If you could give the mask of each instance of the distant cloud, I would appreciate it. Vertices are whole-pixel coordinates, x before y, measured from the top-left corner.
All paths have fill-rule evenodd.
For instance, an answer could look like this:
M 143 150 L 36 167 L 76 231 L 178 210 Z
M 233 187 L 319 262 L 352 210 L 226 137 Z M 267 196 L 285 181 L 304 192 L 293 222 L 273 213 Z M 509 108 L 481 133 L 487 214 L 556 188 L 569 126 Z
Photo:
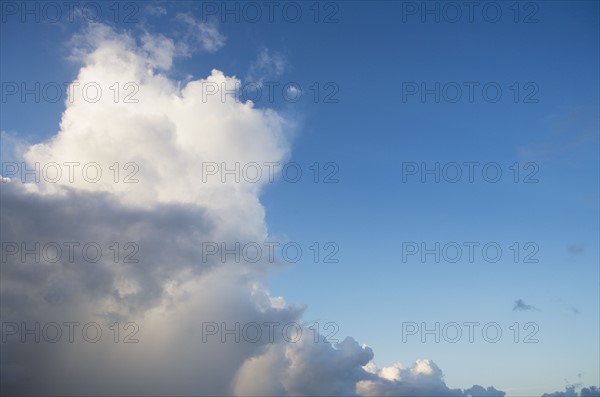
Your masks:
M 539 309 L 531 305 L 525 303 L 522 299 L 518 299 L 517 301 L 516 299 L 513 309 L 513 311 L 528 311 L 533 310 L 538 311 Z
M 580 254 L 584 251 L 585 247 L 583 244 L 572 244 L 568 246 L 568 251 L 573 254 Z
M 590 157 L 580 155 L 586 151 L 592 152 L 598 144 L 599 114 L 597 105 L 570 109 L 548 117 L 545 121 L 545 126 L 537 138 L 528 144 L 517 147 L 520 160 L 541 162 L 552 161 L 579 160 Z M 597 149 L 593 155 L 597 159 Z
M 578 393 L 576 390 L 577 386 L 573 385 L 566 387 L 565 391 L 559 391 L 551 393 L 546 393 L 541 396 L 543 397 L 600 397 L 600 389 L 594 386 L 582 388 Z

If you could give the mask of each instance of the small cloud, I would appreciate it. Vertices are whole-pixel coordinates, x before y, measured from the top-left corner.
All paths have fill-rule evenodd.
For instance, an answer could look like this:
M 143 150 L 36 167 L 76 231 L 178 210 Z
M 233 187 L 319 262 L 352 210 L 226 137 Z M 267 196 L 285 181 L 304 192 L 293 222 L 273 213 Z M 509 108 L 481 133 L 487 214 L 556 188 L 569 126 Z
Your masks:
M 585 247 L 583 244 L 572 244 L 567 247 L 569 252 L 573 254 L 580 254 L 584 251 Z
M 147 14 L 155 16 L 167 15 L 167 11 L 165 7 L 162 6 L 148 5 L 145 8 Z
M 219 32 L 218 28 L 215 24 L 208 22 L 202 22 L 198 21 L 189 13 L 177 13 L 177 19 L 184 23 L 187 29 L 184 35 L 185 42 L 189 45 L 196 46 L 207 52 L 215 52 L 225 45 L 226 38 L 223 34 Z M 189 53 L 194 52 L 195 48 L 187 50 Z
M 579 161 L 590 158 L 587 154 L 589 153 L 597 160 L 597 154 L 591 151 L 598 143 L 598 111 L 597 106 L 592 105 L 578 108 L 567 109 L 546 118 L 545 127 L 541 129 L 536 139 L 528 144 L 518 147 L 518 151 L 521 161 L 532 161 L 541 162 L 566 160 L 570 159 Z
M 522 299 L 518 299 L 517 301 L 516 299 L 513 309 L 513 311 L 528 311 L 532 310 L 539 311 L 539 309 L 531 305 L 525 303 Z
M 277 52 L 271 51 L 267 48 L 263 48 L 259 53 L 254 61 L 249 68 L 246 79 L 249 81 L 261 83 L 270 79 L 279 78 L 285 70 L 287 63 L 284 56 Z

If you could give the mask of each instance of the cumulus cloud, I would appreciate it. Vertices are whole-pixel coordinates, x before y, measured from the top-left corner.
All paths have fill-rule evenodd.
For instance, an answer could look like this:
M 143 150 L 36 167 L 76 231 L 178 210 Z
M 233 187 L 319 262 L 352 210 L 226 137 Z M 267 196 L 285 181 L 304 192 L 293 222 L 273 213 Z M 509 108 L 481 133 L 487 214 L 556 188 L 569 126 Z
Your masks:
M 261 343 L 201 343 L 202 322 L 228 323 L 256 321 L 288 322 L 297 320 L 303 308 L 287 305 L 280 299 L 272 299 L 261 287 L 263 271 L 270 263 L 245 264 L 202 261 L 201 242 L 264 241 L 267 237 L 264 210 L 258 199 L 264 178 L 255 183 L 223 183 L 218 179 L 202 182 L 202 162 L 280 162 L 287 154 L 289 145 L 284 132 L 293 125 L 274 111 L 254 108 L 252 104 L 203 97 L 203 84 L 208 82 L 233 86 L 238 82 L 215 69 L 206 79 L 191 81 L 181 88 L 152 68 L 169 68 L 174 54 L 168 38 L 144 35 L 140 41 L 126 34 L 119 34 L 102 25 L 95 25 L 74 41 L 79 43 L 73 58 L 83 63 L 76 81 L 83 86 L 89 82 L 104 88 L 104 94 L 95 102 L 85 100 L 82 91 L 74 87 L 61 121 L 60 130 L 49 141 L 30 146 L 22 156 L 31 169 L 37 164 L 98 163 L 104 172 L 97 183 L 64 177 L 55 183 L 22 183 L 16 178 L 2 185 L 2 242 L 26 242 L 29 249 L 38 241 L 43 245 L 55 242 L 95 242 L 105 250 L 100 260 L 92 264 L 78 256 L 72 261 L 65 252 L 54 264 L 32 256 L 8 255 L 2 262 L 2 322 L 27 324 L 74 321 L 103 323 L 105 332 L 113 321 L 138 323 L 141 342 L 130 345 L 116 344 L 104 339 L 97 344 L 65 343 L 38 345 L 11 339 L 2 348 L 2 389 L 9 394 L 171 394 L 230 394 L 232 378 L 246 359 L 260 353 Z M 138 263 L 115 263 L 110 247 L 113 242 L 136 242 Z M 116 183 L 108 168 L 115 163 L 133 163 L 137 183 Z M 117 82 L 122 96 L 135 91 L 134 101 L 117 101 L 108 88 Z M 135 89 L 122 89 L 131 82 Z
M 58 182 L 23 183 L 16 178 L 1 184 L 1 225 L 3 242 L 47 243 L 96 242 L 105 252 L 95 263 L 65 253 L 54 261 L 37 260 L 36 255 L 3 254 L 1 300 L 3 343 L 0 359 L 3 394 L 112 395 L 457 395 L 503 396 L 498 390 L 476 386 L 464 391 L 447 388 L 441 371 L 431 360 L 422 360 L 406 370 L 399 365 L 378 370 L 373 363 L 373 350 L 349 337 L 333 345 L 301 323 L 303 307 L 286 303 L 283 298 L 271 296 L 264 286 L 265 275 L 278 264 L 202 260 L 202 242 L 224 242 L 265 241 L 269 236 L 259 195 L 267 179 L 253 183 L 202 179 L 202 162 L 249 163 L 280 162 L 289 155 L 289 132 L 295 124 L 273 110 L 205 94 L 204 87 L 212 83 L 232 90 L 240 81 L 215 69 L 206 77 L 180 86 L 160 72 L 168 70 L 179 53 L 170 38 L 145 34 L 140 39 L 96 23 L 73 41 L 77 46 L 73 56 L 82 65 L 69 97 L 57 134 L 47 141 L 27 147 L 22 156 L 29 166 L 52 163 L 98 163 L 105 172 L 114 164 L 132 164 L 137 183 L 125 183 L 110 172 L 101 173 L 96 182 L 62 177 Z M 58 344 L 23 342 L 3 324 L 58 324 L 98 322 L 105 333 L 97 343 L 61 340 Z M 249 341 L 230 334 L 204 332 L 215 327 L 230 330 L 249 323 L 279 325 L 279 332 L 264 332 Z M 183 19 L 205 36 L 200 42 L 209 52 L 224 44 L 223 37 L 183 15 Z M 114 242 L 134 242 L 138 249 L 134 262 L 116 261 L 110 248 Z M 113 323 L 131 324 L 137 343 L 123 343 L 123 336 L 110 328 Z M 94 101 L 85 100 L 81 89 L 88 82 L 104 88 L 104 94 Z M 282 324 L 296 325 L 290 329 L 303 337 L 292 339 L 280 329 Z M 120 86 L 118 101 L 108 87 Z
M 69 104 L 61 119 L 61 130 L 48 142 L 32 146 L 24 155 L 29 163 L 67 162 L 98 163 L 106 168 L 116 162 L 122 165 L 129 162 L 140 166 L 135 176 L 139 183 L 114 183 L 112 174 L 105 172 L 98 183 L 89 183 L 79 177 L 72 183 L 65 177 L 57 183 L 45 185 L 44 189 L 56 191 L 65 186 L 87 191 L 100 191 L 115 194 L 127 205 L 148 206 L 157 203 L 195 204 L 220 213 L 222 217 L 219 227 L 234 230 L 239 233 L 245 229 L 253 239 L 265 237 L 264 210 L 256 197 L 268 179 L 262 177 L 258 182 L 222 183 L 218 177 L 202 182 L 202 164 L 209 162 L 221 164 L 277 162 L 285 158 L 289 151 L 286 132 L 293 127 L 292 123 L 270 109 L 255 109 L 253 104 L 224 99 L 219 95 L 206 95 L 208 85 L 230 90 L 238 86 L 240 81 L 215 69 L 206 79 L 190 81 L 182 89 L 163 75 L 152 73 L 152 67 L 157 61 L 155 56 L 141 48 L 131 36 L 115 34 L 109 28 L 100 26 L 88 31 L 95 50 L 77 53 L 84 65 L 76 79 L 81 85 L 73 88 L 73 97 L 78 99 Z M 97 84 L 109 93 L 93 103 L 83 99 L 82 87 L 89 83 Z M 122 89 L 118 104 L 112 92 L 106 88 L 116 85 Z M 144 36 L 141 43 L 163 41 L 163 37 L 150 39 Z M 165 52 L 160 56 L 169 58 L 174 54 Z M 162 59 L 161 63 L 166 66 L 171 61 Z
M 339 343 L 331 345 L 321 337 L 317 344 L 310 335 L 301 339 L 296 343 L 272 345 L 263 355 L 247 361 L 241 369 L 236 380 L 235 395 L 287 395 L 304 396 L 325 395 L 329 396 L 338 395 L 347 396 L 356 395 L 356 384 L 358 380 L 367 378 L 368 374 L 362 367 L 373 357 L 373 352 L 368 346 L 361 346 L 353 339 L 348 337 Z
M 376 366 L 372 365 L 368 367 L 369 371 L 374 375 L 374 379 L 361 381 L 357 385 L 357 390 L 360 395 L 367 396 L 409 396 L 418 397 L 441 396 L 502 397 L 506 394 L 492 387 L 485 388 L 479 385 L 475 385 L 468 389 L 463 390 L 457 389 L 450 389 L 446 384 L 443 378 L 444 376 L 440 368 L 432 360 L 418 360 L 414 365 L 408 368 L 404 368 L 399 364 L 377 370 Z

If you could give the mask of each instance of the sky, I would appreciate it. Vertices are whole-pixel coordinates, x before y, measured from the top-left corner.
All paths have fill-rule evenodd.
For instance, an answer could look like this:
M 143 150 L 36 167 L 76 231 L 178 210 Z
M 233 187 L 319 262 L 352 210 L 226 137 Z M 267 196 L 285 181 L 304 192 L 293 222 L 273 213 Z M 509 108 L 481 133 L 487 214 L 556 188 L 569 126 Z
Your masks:
M 161 395 L 562 396 L 598 396 L 600 383 L 600 259 L 599 238 L 600 4 L 596 1 L 442 2 L 382 1 L 256 2 L 170 1 L 78 2 L 0 2 L 1 146 L 0 388 L 8 395 Z

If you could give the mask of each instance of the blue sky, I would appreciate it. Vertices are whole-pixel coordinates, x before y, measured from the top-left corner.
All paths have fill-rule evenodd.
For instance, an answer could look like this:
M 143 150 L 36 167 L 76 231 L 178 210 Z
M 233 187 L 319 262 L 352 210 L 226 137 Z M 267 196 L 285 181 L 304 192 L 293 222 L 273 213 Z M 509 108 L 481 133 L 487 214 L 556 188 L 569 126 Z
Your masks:
M 215 68 L 246 83 L 262 79 L 281 83 L 296 82 L 303 88 L 301 100 L 292 104 L 277 94 L 274 102 L 257 101 L 256 108 L 272 108 L 296 122 L 288 160 L 301 164 L 306 176 L 298 183 L 279 181 L 265 185 L 260 195 L 270 236 L 300 243 L 305 249 L 314 242 L 333 242 L 339 246 L 338 263 L 314 263 L 306 253 L 300 261 L 270 273 L 267 284 L 271 293 L 293 303 L 306 305 L 303 321 L 334 322 L 339 326 L 338 340 L 350 336 L 374 349 L 377 366 L 385 367 L 399 361 L 406 365 L 426 357 L 443 369 L 447 386 L 465 388 L 475 383 L 491 385 L 511 396 L 532 396 L 563 389 L 568 384 L 599 385 L 599 374 L 599 152 L 599 3 L 595 1 L 518 2 L 520 13 L 515 24 L 512 2 L 494 2 L 504 13 L 497 23 L 488 22 L 476 8 L 473 23 L 464 16 L 455 23 L 429 16 L 403 14 L 409 6 L 445 7 L 442 2 L 320 2 L 320 19 L 332 11 L 335 23 L 314 23 L 311 3 L 301 3 L 304 14 L 298 23 L 290 23 L 277 12 L 273 23 L 210 19 L 227 41 L 218 51 L 199 52 L 175 59 L 165 76 L 181 83 L 207 76 Z M 70 59 L 73 36 L 86 28 L 87 22 L 23 23 L 10 14 L 1 26 L 1 72 L 4 91 L 6 82 L 70 82 L 76 78 L 80 65 Z M 2 101 L 3 156 L 7 156 L 6 133 L 34 144 L 56 135 L 65 103 L 12 98 Z M 178 12 L 186 12 L 203 21 L 203 3 L 139 3 L 138 24 L 101 22 L 139 38 L 144 31 L 176 38 Z M 402 340 L 403 322 L 435 324 L 474 322 L 500 324 L 503 334 L 500 343 L 487 343 L 478 332 L 473 343 L 421 342 L 418 335 Z M 404 242 L 427 243 L 427 247 L 454 242 L 498 243 L 504 251 L 496 264 L 482 260 L 480 247 L 472 264 L 464 258 L 456 263 L 421 261 L 416 254 L 403 264 L 402 255 Z M 429 166 L 478 161 L 473 184 L 464 176 L 456 183 L 409 176 L 403 183 L 403 162 Z M 431 93 L 422 100 L 420 93 L 403 98 L 410 82 L 430 88 L 455 83 L 463 89 L 461 99 L 454 104 L 442 95 L 438 104 Z M 337 163 L 339 183 L 313 183 L 309 165 Z M 538 325 L 537 343 L 528 344 L 512 340 L 511 324 L 532 322 Z M 536 263 L 514 263 L 510 246 L 515 242 L 537 246 Z M 497 183 L 486 182 L 479 171 L 487 162 L 501 167 L 503 174 Z M 502 97 L 495 103 L 484 98 L 481 89 L 487 82 L 502 88 Z M 327 82 L 338 88 L 336 103 L 323 103 Z M 252 68 L 263 51 L 271 56 L 263 68 Z M 310 85 L 320 83 L 320 100 L 315 104 Z M 465 81 L 474 83 L 474 100 L 469 102 Z M 164 7 L 166 15 L 151 15 L 149 7 Z M 533 309 L 513 310 L 519 298 Z M 536 184 L 522 181 L 535 168 Z M 513 181 L 515 162 L 520 169 L 518 184 Z M 535 23 L 522 21 L 532 11 Z

